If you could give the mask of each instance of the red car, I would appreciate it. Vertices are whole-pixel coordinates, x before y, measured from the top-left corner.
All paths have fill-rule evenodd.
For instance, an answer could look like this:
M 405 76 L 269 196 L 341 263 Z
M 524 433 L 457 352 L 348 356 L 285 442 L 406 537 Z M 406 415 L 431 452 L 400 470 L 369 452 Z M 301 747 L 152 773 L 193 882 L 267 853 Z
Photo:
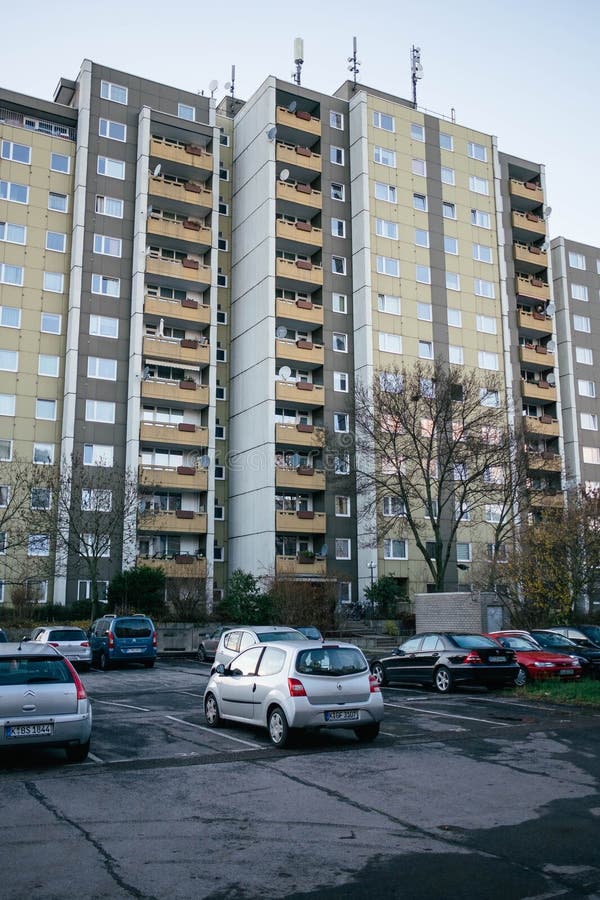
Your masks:
M 515 679 L 515 685 L 520 686 L 526 684 L 528 680 L 536 680 L 557 677 L 563 680 L 576 680 L 581 678 L 582 669 L 578 659 L 567 654 L 543 649 L 529 637 L 524 636 L 521 632 L 501 631 L 487 634 L 494 639 L 504 647 L 512 649 L 515 653 L 519 668 L 519 672 Z

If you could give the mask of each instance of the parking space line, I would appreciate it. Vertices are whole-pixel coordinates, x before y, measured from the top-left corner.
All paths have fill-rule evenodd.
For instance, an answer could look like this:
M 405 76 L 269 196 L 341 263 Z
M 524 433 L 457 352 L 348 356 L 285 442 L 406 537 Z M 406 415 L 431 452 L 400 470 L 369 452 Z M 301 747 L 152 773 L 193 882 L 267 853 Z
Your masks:
M 92 760 L 93 762 L 98 763 L 104 763 L 104 760 L 92 753 L 90 751 L 87 758 Z
M 387 702 L 383 705 L 398 708 L 403 708 L 412 711 L 435 716 L 452 718 L 478 722 L 506 727 L 511 727 L 511 723 L 501 722 L 494 720 L 490 720 L 462 715 L 445 713 L 428 709 L 422 709 L 412 706 L 406 706 L 402 704 Z
M 184 725 L 211 733 L 215 735 L 215 729 L 193 723 L 173 716 L 167 715 L 166 718 Z M 250 748 L 255 749 L 262 749 L 262 746 L 242 739 L 237 738 L 222 732 L 220 732 L 220 736 L 239 743 L 244 744 Z
M 95 698 L 91 697 L 90 699 L 96 704 L 101 704 L 135 710 L 138 711 L 150 712 L 150 708 L 145 708 L 123 703 L 120 703 L 116 701 L 108 701 Z

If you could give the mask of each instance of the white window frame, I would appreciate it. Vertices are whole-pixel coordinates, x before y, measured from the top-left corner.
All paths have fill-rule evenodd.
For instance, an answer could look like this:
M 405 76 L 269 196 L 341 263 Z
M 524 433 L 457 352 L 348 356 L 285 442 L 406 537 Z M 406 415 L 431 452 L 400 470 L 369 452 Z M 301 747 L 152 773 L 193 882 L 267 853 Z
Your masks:
M 124 181 L 126 176 L 126 165 L 125 161 L 99 155 L 97 158 L 97 174 L 106 177 Z
M 55 451 L 55 444 L 35 442 L 33 446 L 32 460 L 35 465 L 51 465 L 54 463 Z
M 101 81 L 100 94 L 101 98 L 124 105 L 127 105 L 128 101 L 128 88 L 108 81 L 103 80 Z
M 122 142 L 126 142 L 127 136 L 127 128 L 126 124 L 117 121 L 104 118 L 99 118 L 99 136 L 105 138 Z M 122 136 L 117 135 L 122 134 Z
M 383 542 L 383 559 L 406 560 L 408 559 L 408 547 L 407 540 L 403 538 L 386 538 Z

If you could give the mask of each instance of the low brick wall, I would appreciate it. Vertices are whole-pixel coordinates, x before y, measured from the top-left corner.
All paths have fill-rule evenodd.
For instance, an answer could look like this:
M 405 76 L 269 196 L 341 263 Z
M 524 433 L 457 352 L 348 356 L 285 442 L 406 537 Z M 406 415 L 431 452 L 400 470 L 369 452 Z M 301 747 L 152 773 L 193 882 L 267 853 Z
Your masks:
M 429 631 L 464 631 L 470 633 L 477 633 L 504 627 L 502 623 L 491 622 L 492 611 L 498 610 L 500 603 L 494 593 L 447 592 L 449 593 L 428 593 L 415 595 L 414 602 L 417 633 Z

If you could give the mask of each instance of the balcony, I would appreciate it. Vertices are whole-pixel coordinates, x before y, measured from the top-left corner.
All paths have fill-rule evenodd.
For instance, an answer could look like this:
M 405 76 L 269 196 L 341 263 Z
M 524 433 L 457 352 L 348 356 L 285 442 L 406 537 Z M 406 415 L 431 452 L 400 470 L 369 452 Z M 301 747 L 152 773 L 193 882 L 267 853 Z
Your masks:
M 550 301 L 550 285 L 539 278 L 525 277 L 517 275 L 515 282 L 515 287 L 516 293 L 520 296 L 528 297 L 545 302 Z
M 198 325 L 205 325 L 210 323 L 210 306 L 194 300 L 167 300 L 152 296 L 146 294 L 144 302 L 144 313 L 149 316 L 153 316 L 163 319 L 166 324 L 179 323 Z
M 548 352 L 546 348 L 540 345 L 527 345 L 519 347 L 519 358 L 521 362 L 531 369 L 538 370 L 548 370 L 555 367 L 555 357 L 554 353 Z
M 285 242 L 285 249 L 300 253 L 307 252 L 307 248 L 321 248 L 323 243 L 323 236 L 321 228 L 313 227 L 310 223 L 299 221 L 294 223 L 279 219 L 276 222 L 276 235 L 278 239 Z
M 545 313 L 529 312 L 522 310 L 518 310 L 518 327 L 520 331 L 533 336 L 552 336 L 554 324 L 553 318 Z
M 552 386 L 547 382 L 543 380 L 536 382 L 531 382 L 521 378 L 521 395 L 524 399 L 531 400 L 536 400 L 542 403 L 552 403 L 557 401 L 557 392 L 556 387 Z
M 209 386 L 187 381 L 170 381 L 155 379 L 149 379 L 141 382 L 141 395 L 143 399 L 154 400 L 180 406 L 188 406 L 196 408 L 209 406 Z
M 311 188 L 310 185 L 298 182 L 282 182 L 278 180 L 276 186 L 276 198 L 278 202 L 277 207 L 278 212 L 301 217 L 307 217 L 306 207 L 312 210 L 321 210 L 322 204 L 322 196 L 321 191 Z
M 276 339 L 276 346 L 275 351 L 279 366 L 285 361 L 298 364 L 300 368 L 307 369 L 317 368 L 323 365 L 324 361 L 324 349 L 323 345 L 313 343 L 305 340 L 293 341 L 282 339 Z
M 540 248 L 532 244 L 523 244 L 515 242 L 513 246 L 513 258 L 517 264 L 516 268 L 521 271 L 535 273 L 547 268 L 548 262 L 548 254 Z
M 283 143 L 278 141 L 276 145 L 276 162 L 282 164 L 290 170 L 293 178 L 302 177 L 302 172 L 320 173 L 322 169 L 322 164 L 321 155 L 312 151 L 307 146 Z
M 276 110 L 276 125 L 282 127 L 283 131 L 286 135 L 290 132 L 297 132 L 297 138 L 292 142 L 301 144 L 306 140 L 306 136 L 310 135 L 317 138 L 321 136 L 321 120 L 313 116 L 308 112 L 298 109 L 291 113 L 289 108 L 278 106 Z
M 546 223 L 543 218 L 532 213 L 513 210 L 511 214 L 511 223 L 516 236 L 523 235 L 523 242 L 528 242 L 533 234 L 534 238 L 546 235 Z
M 325 472 L 321 469 L 316 469 L 308 466 L 290 467 L 277 466 L 275 470 L 275 484 L 277 488 L 292 489 L 304 492 L 309 491 L 321 491 L 325 490 L 326 482 Z
M 522 181 L 512 178 L 509 181 L 509 189 L 511 197 L 515 199 L 515 206 L 532 209 L 541 205 L 544 201 L 544 196 L 542 188 L 536 182 L 530 182 Z
M 303 557 L 299 555 L 297 556 L 276 556 L 275 569 L 277 575 L 289 575 L 307 577 L 317 577 L 322 578 L 326 576 L 327 560 L 322 557 Z
M 169 140 L 164 138 L 151 137 L 150 146 L 150 156 L 169 161 L 188 168 L 201 171 L 211 175 L 213 171 L 213 155 L 202 147 Z
M 195 366 L 208 366 L 210 358 L 210 349 L 207 344 L 201 345 L 200 341 L 194 339 L 182 340 L 145 336 L 143 340 L 143 352 L 144 356 L 154 359 L 167 361 L 173 363 L 180 363 L 184 368 L 186 363 Z
M 275 314 L 278 320 L 282 319 L 285 320 L 288 327 L 295 326 L 300 330 L 306 330 L 308 325 L 308 330 L 311 331 L 323 325 L 323 307 L 306 300 L 301 300 L 293 301 L 280 298 L 276 298 Z
M 283 381 L 279 380 L 275 386 L 275 397 L 277 401 L 288 402 L 303 408 L 316 408 L 321 407 L 325 404 L 324 390 L 324 386 L 306 382 Z
M 142 421 L 140 428 L 140 440 L 150 443 L 154 446 L 164 445 L 174 447 L 186 447 L 203 448 L 207 446 L 209 436 L 207 427 L 189 423 L 167 424 Z
M 323 270 L 321 266 L 317 266 L 308 261 L 300 260 L 293 261 L 280 258 L 276 258 L 276 273 L 279 289 L 307 292 L 315 291 L 323 286 Z
M 138 471 L 139 484 L 154 487 L 174 488 L 193 491 L 206 491 L 208 487 L 208 474 L 206 469 L 199 469 L 194 466 L 186 466 L 170 467 L 141 465 Z
M 539 417 L 523 416 L 523 425 L 526 433 L 546 437 L 559 437 L 559 421 L 551 416 L 543 415 Z
M 183 289 L 193 286 L 204 286 L 203 290 L 211 285 L 211 267 L 203 264 L 196 260 L 189 258 L 182 260 L 170 260 L 147 256 L 146 261 L 146 274 L 155 276 L 159 278 L 167 279 L 170 285 L 176 287 L 180 284 Z
M 207 518 L 205 513 L 199 513 L 188 510 L 177 510 L 173 511 L 145 512 L 138 514 L 138 531 L 149 531 L 155 533 L 197 534 L 206 533 L 207 527 Z
M 148 190 L 149 201 L 155 198 L 168 201 L 168 209 L 178 213 L 203 218 L 212 211 L 213 203 L 213 195 L 211 190 L 204 187 L 201 183 L 192 181 L 182 182 L 176 182 L 159 177 L 150 176 Z
M 187 250 L 203 254 L 212 247 L 212 229 L 192 219 L 181 222 L 177 222 L 162 218 L 157 215 L 151 215 L 147 222 L 147 233 L 161 239 L 157 242 L 162 246 L 174 249 Z
M 561 472 L 562 466 L 562 460 L 559 454 L 554 453 L 550 451 L 540 452 L 542 453 L 528 451 L 527 456 L 527 460 L 528 468 L 533 471 L 557 472 Z
M 324 429 L 310 425 L 291 425 L 276 424 L 275 435 L 275 439 L 276 443 L 293 447 L 323 447 L 325 442 L 325 433 Z
M 146 566 L 155 569 L 162 569 L 166 577 L 171 578 L 206 578 L 207 572 L 207 566 L 206 559 L 197 556 L 185 554 L 178 554 L 173 556 L 168 556 L 161 558 L 158 556 L 152 557 L 138 556 L 136 562 L 136 566 Z
M 284 511 L 278 510 L 276 513 L 276 531 L 288 533 L 299 533 L 324 534 L 326 530 L 326 513 L 307 511 L 292 511 L 288 510 Z
M 561 491 L 554 491 L 550 492 L 544 491 L 532 491 L 529 498 L 531 506 L 535 507 L 539 507 L 547 509 L 561 509 L 564 505 L 564 499 Z

